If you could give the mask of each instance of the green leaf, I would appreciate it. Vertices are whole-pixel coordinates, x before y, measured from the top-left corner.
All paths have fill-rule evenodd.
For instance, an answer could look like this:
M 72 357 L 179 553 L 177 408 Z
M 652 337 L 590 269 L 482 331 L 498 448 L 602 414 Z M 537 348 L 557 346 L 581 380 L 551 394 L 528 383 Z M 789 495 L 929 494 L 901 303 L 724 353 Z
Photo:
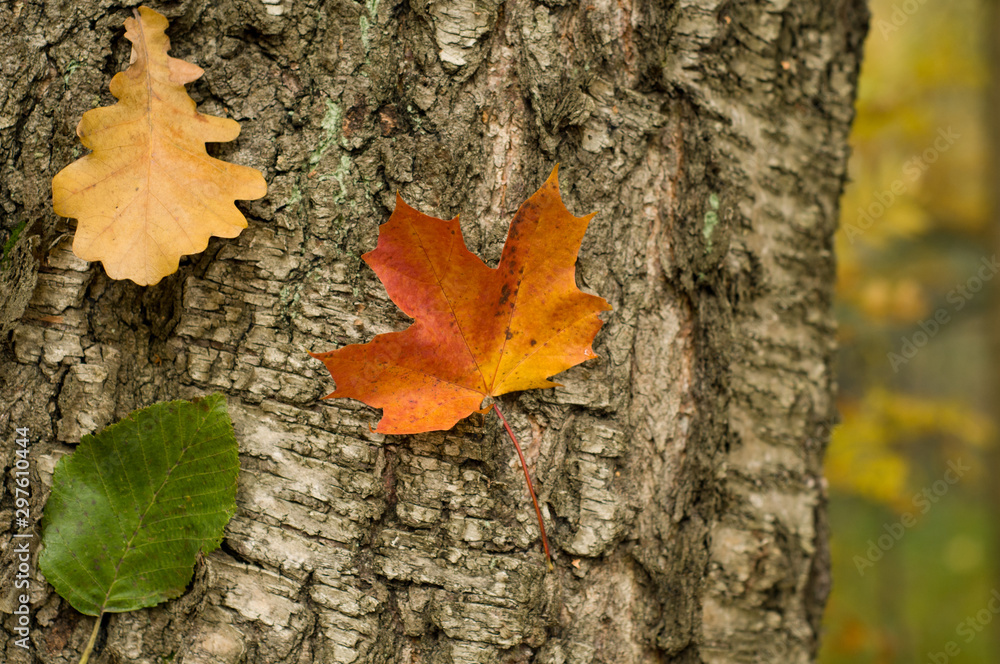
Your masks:
M 150 606 L 181 595 L 192 576 L 195 559 L 199 551 L 207 553 L 220 545 L 224 528 L 235 511 L 235 492 L 239 463 L 236 442 L 222 395 L 213 395 L 194 402 L 178 401 L 162 403 L 140 410 L 98 434 L 85 436 L 75 452 L 60 459 L 53 474 L 53 490 L 43 512 L 43 549 L 39 562 L 42 572 L 62 597 L 81 613 L 97 616 L 105 612 L 124 612 Z

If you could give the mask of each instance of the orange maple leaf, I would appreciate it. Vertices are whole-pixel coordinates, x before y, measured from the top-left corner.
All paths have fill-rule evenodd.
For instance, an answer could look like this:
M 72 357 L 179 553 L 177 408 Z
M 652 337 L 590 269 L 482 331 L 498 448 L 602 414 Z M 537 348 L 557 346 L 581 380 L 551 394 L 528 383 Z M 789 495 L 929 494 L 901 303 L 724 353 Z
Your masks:
M 151 9 L 141 6 L 133 18 L 125 20 L 126 36 L 133 44 L 130 67 L 114 76 L 109 87 L 119 103 L 85 112 L 77 128 L 78 137 L 92 152 L 63 169 L 53 178 L 53 208 L 58 215 L 79 219 L 72 250 L 83 260 L 101 261 L 111 279 L 130 279 L 141 285 L 154 284 L 178 269 L 180 256 L 204 251 L 211 236 L 234 238 L 248 225 L 233 201 L 258 199 L 266 194 L 266 184 L 260 171 L 208 157 L 204 143 L 232 141 L 241 133 L 237 121 L 200 114 L 183 86 L 204 74 L 199 66 L 168 56 L 167 18 Z
M 575 284 L 575 261 L 592 214 L 576 218 L 565 208 L 558 191 L 557 167 L 539 190 L 521 205 L 512 222 L 498 268 L 490 268 L 465 247 L 458 220 L 435 219 L 410 207 L 397 195 L 396 209 L 380 230 L 377 248 L 361 257 L 374 269 L 395 305 L 416 321 L 404 331 L 378 335 L 371 342 L 311 355 L 325 363 L 337 385 L 329 397 L 353 398 L 384 411 L 377 432 L 402 434 L 449 429 L 459 420 L 480 409 L 484 399 L 514 391 L 557 386 L 547 378 L 595 356 L 591 344 L 602 323 L 597 313 L 611 308 L 603 298 L 580 291 Z

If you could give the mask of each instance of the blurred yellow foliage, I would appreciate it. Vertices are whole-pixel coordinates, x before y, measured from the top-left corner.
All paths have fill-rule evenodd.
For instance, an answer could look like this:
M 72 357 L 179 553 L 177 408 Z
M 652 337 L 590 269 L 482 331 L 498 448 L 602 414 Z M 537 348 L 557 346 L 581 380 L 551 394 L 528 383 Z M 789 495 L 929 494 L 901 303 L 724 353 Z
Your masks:
M 841 404 L 842 422 L 833 432 L 826 464 L 826 475 L 832 487 L 846 494 L 855 494 L 900 510 L 909 506 L 914 487 L 908 485 L 907 480 L 910 473 L 910 457 L 903 448 L 919 440 L 933 436 L 949 438 L 962 445 L 982 448 L 991 441 L 994 431 L 992 421 L 962 403 L 917 397 L 896 393 L 880 388 L 873 388 L 867 392 L 862 400 Z
M 837 236 L 840 403 L 842 423 L 833 431 L 825 465 L 829 482 L 834 586 L 824 621 L 822 664 L 886 664 L 949 659 L 941 651 L 955 635 L 955 622 L 983 607 L 984 595 L 974 591 L 993 588 L 998 570 L 991 543 L 997 541 L 996 503 L 982 504 L 994 455 L 979 451 L 993 440 L 993 420 L 982 413 L 994 399 L 984 391 L 995 376 L 988 337 L 997 334 L 988 321 L 992 282 L 977 296 L 952 297 L 995 251 L 988 172 L 989 126 L 997 110 L 986 104 L 990 50 L 1000 12 L 1000 0 L 869 0 L 872 19 L 858 91 L 857 112 L 850 142 L 853 150 Z M 1000 638 L 983 636 L 961 644 L 961 661 L 1000 661 Z M 906 342 L 924 348 L 915 361 L 893 364 L 887 353 L 902 353 Z M 955 463 L 970 468 L 953 490 L 945 474 Z M 925 497 L 929 486 L 934 494 L 918 506 L 914 495 Z M 920 515 L 916 522 L 902 521 L 905 513 Z
M 921 3 L 920 8 L 905 24 L 895 29 L 889 18 L 898 4 L 888 0 L 874 0 L 871 32 L 867 41 L 851 143 L 854 154 L 849 167 L 851 182 L 842 199 L 841 230 L 837 237 L 839 300 L 880 321 L 917 322 L 926 311 L 924 290 L 941 284 L 952 276 L 937 263 L 927 264 L 914 255 L 901 265 L 893 258 L 901 254 L 900 243 L 918 241 L 943 232 L 980 236 L 988 230 L 988 191 L 983 174 L 988 158 L 981 99 L 989 76 L 979 40 L 971 38 L 985 19 L 980 2 L 965 0 L 942 4 Z M 871 282 L 906 276 L 919 280 L 906 286 L 906 303 L 878 292 L 885 284 L 873 286 Z
M 904 322 L 922 319 L 928 314 L 929 308 L 919 283 L 915 279 L 907 278 L 895 281 L 877 277 L 863 282 L 857 297 L 857 305 L 870 320 L 890 320 Z

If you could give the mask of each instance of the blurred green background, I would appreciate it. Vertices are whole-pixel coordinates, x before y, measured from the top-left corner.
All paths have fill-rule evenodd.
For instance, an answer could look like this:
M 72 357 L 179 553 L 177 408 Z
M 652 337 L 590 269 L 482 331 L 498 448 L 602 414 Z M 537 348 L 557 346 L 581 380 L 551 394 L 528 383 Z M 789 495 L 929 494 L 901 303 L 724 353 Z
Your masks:
M 996 65 L 1000 26 L 998 0 L 871 0 L 872 18 L 860 83 L 849 183 L 844 196 L 838 237 L 839 401 L 842 423 L 834 430 L 827 458 L 834 583 L 825 621 L 820 663 L 1000 663 L 1000 456 L 996 439 L 1000 356 L 995 324 L 1000 323 L 1000 265 L 995 260 L 1000 232 L 995 154 L 1000 148 L 1000 84 Z

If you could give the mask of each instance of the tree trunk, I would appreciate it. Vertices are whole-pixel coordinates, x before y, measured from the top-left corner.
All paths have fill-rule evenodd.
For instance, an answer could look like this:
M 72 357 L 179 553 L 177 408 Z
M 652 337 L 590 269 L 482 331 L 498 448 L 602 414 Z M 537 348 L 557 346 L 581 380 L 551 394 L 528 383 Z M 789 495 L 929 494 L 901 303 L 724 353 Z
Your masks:
M 213 240 L 205 253 L 184 259 L 179 272 L 150 288 L 113 280 L 69 251 L 72 223 L 51 213 L 50 177 L 83 152 L 73 130 L 84 110 L 111 103 L 107 82 L 129 59 L 121 25 L 132 9 L 113 1 L 16 0 L 0 6 L 0 193 L 5 231 L 18 233 L 3 262 L 3 468 L 14 466 L 13 428 L 30 428 L 34 520 L 40 517 L 56 460 L 87 434 L 155 401 L 224 392 L 242 451 L 237 511 L 222 547 L 201 562 L 186 595 L 156 608 L 106 617 L 93 661 L 161 663 L 389 662 L 470 663 L 810 662 L 814 659 L 829 580 L 821 460 L 833 411 L 832 241 L 848 150 L 846 142 L 867 15 L 862 0 L 621 2 L 398 0 L 184 0 L 155 6 L 171 19 L 172 53 L 207 70 L 189 89 L 204 112 L 240 120 L 242 137 L 213 151 L 218 157 L 263 170 L 269 196 L 244 206 L 250 225 L 237 240 Z M 383 437 L 370 431 L 379 414 L 357 402 L 319 400 L 334 387 L 323 365 L 307 356 L 408 325 L 359 256 L 373 247 L 398 190 L 413 207 L 445 219 L 459 213 L 468 247 L 495 266 L 513 213 L 558 162 L 565 204 L 577 216 L 595 211 L 577 266 L 578 282 L 613 305 L 594 347 L 600 357 L 560 375 L 560 388 L 509 395 L 500 399 L 528 455 L 554 545 L 555 572 L 547 572 L 533 512 L 511 445 L 493 416 L 472 416 L 449 432 Z M 76 662 L 93 626 L 33 573 L 31 649 L 14 645 L 12 473 L 7 472 L 1 505 L 3 662 Z

